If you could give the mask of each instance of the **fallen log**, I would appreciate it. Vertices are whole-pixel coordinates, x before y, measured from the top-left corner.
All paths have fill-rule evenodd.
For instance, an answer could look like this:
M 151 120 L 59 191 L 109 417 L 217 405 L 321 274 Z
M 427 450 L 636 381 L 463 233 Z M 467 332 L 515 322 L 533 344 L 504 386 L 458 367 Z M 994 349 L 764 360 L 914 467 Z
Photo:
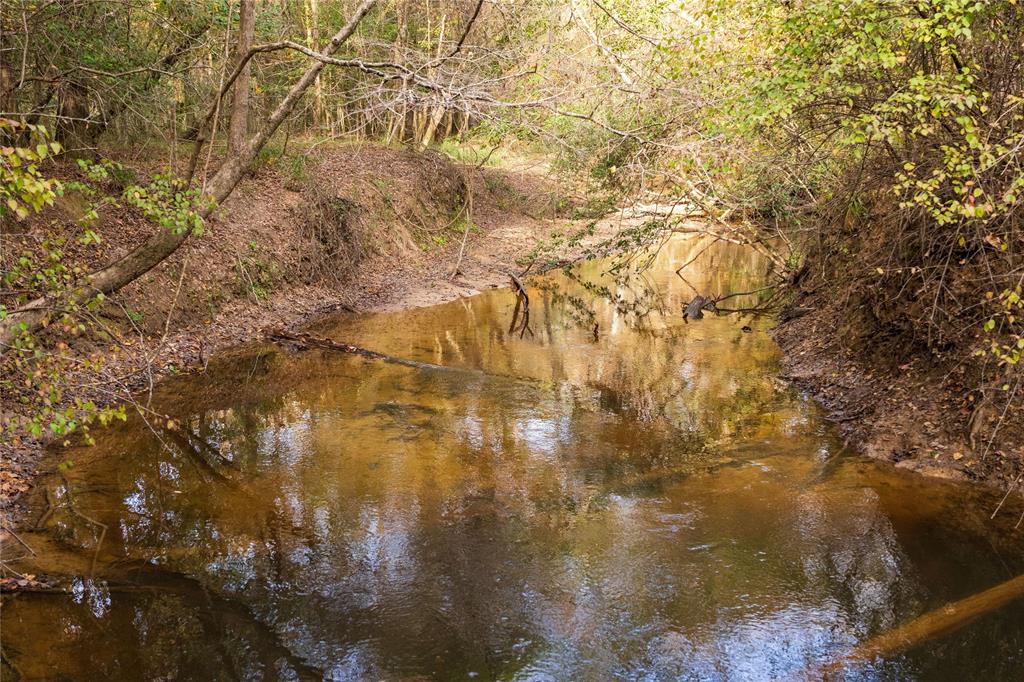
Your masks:
M 834 679 L 850 667 L 881 658 L 887 658 L 920 645 L 930 640 L 957 630 L 979 617 L 1002 607 L 1024 595 L 1024 574 L 982 592 L 928 612 L 908 623 L 863 642 L 841 658 L 816 671 L 806 673 L 804 679 Z
M 478 369 L 447 366 L 411 360 L 382 353 L 351 344 L 342 343 L 328 338 L 315 336 L 306 332 L 292 332 L 281 329 L 266 331 L 266 339 L 280 343 L 287 343 L 301 349 L 320 348 L 358 356 L 365 358 L 418 369 L 483 378 L 509 380 L 532 385 L 545 384 L 541 380 L 525 377 L 487 372 Z
M 383 361 L 388 363 L 423 369 L 435 370 L 448 372 L 482 374 L 478 371 L 414 361 L 389 355 L 354 345 L 340 342 L 328 338 L 315 336 L 306 332 L 291 332 L 281 329 L 267 331 L 267 339 L 282 342 L 287 342 L 304 349 L 316 347 Z

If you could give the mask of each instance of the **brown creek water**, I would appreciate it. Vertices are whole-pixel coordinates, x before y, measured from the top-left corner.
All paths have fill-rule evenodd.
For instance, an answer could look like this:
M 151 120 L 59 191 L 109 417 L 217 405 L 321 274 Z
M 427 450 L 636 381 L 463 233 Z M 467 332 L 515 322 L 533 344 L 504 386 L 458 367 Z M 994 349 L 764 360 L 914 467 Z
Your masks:
M 767 333 L 772 321 L 724 314 L 685 324 L 679 310 L 695 292 L 721 294 L 758 288 L 767 266 L 757 254 L 733 245 L 715 244 L 687 269 L 689 284 L 672 272 L 707 243 L 670 240 L 643 274 L 609 273 L 610 260 L 531 280 L 529 331 L 510 331 L 517 298 L 502 289 L 431 308 L 389 314 L 341 316 L 319 326 L 317 333 L 407 359 L 453 368 L 408 367 L 328 351 L 252 346 L 212 363 L 205 374 L 175 378 L 157 386 L 153 406 L 179 422 L 173 431 L 136 419 L 96 433 L 97 444 L 54 453 L 53 470 L 35 489 L 24 539 L 37 555 L 14 543 L 4 547 L 4 560 L 19 571 L 65 576 L 61 591 L 3 595 L 2 611 L 3 679 L 108 680 L 462 680 L 805 680 L 864 641 L 939 607 L 1024 573 L 1024 536 L 1013 528 L 1022 510 L 1014 499 L 991 521 L 999 494 L 911 475 L 846 451 L 813 405 L 778 379 L 780 354 Z M 952 632 L 879 659 L 844 666 L 836 679 L 1024 680 L 1024 600 L 1017 600 Z M 736 297 L 722 306 L 744 307 L 753 297 Z

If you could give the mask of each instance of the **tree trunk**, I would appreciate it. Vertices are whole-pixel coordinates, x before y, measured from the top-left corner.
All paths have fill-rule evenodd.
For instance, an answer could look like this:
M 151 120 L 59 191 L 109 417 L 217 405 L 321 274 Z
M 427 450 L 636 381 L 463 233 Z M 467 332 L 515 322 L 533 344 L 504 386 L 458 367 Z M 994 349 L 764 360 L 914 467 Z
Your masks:
M 404 81 L 394 86 L 402 94 L 400 112 L 391 111 L 392 120 L 388 130 L 387 139 L 387 144 L 397 144 L 402 142 L 405 134 L 408 103 L 405 90 L 406 86 Z M 406 19 L 403 9 L 404 5 L 400 3 L 395 5 L 398 30 L 396 38 L 392 46 L 392 60 L 399 64 L 402 58 L 402 54 L 408 39 L 408 31 Z
M 160 70 L 169 70 L 196 44 L 209 28 L 209 24 L 203 24 L 194 31 L 183 36 L 182 40 L 168 53 L 159 62 Z M 117 98 L 104 112 L 100 120 L 91 125 L 88 132 L 90 138 L 94 143 L 123 112 L 127 110 L 130 100 L 126 98 Z M 161 75 L 160 71 L 154 71 L 149 74 L 141 89 L 133 96 L 137 97 L 153 88 L 160 80 Z
M 400 112 L 393 114 L 393 121 L 388 136 L 388 144 L 399 144 L 403 142 L 405 136 L 406 126 L 406 121 L 408 113 L 408 104 L 403 101 Z
M 251 73 L 251 61 L 246 63 L 235 82 L 233 94 L 229 133 L 229 150 L 231 154 L 237 154 L 243 147 L 248 135 L 249 96 Z M 241 0 L 239 32 L 238 41 L 236 47 L 236 62 L 244 58 L 252 47 L 255 23 L 255 13 L 254 0 Z
M 440 122 L 446 112 L 444 105 L 440 105 L 430 112 L 425 115 L 425 127 L 419 145 L 423 149 L 429 147 L 433 141 L 435 133 Z
M 319 5 L 318 0 L 305 0 L 305 13 L 307 46 L 314 50 L 319 50 Z M 328 117 L 323 101 L 323 92 L 321 79 L 318 75 L 314 82 L 314 95 L 313 118 L 314 126 L 322 125 Z
M 127 285 L 160 263 L 176 251 L 188 238 L 189 232 L 177 235 L 167 230 L 161 229 L 144 243 L 114 263 L 89 275 L 83 287 L 71 297 L 71 302 L 82 302 L 100 293 L 109 294 Z M 207 196 L 218 204 L 228 197 L 258 153 L 309 88 L 325 65 L 322 61 L 314 61 L 274 111 L 263 130 L 247 141 L 237 153 L 229 155 L 207 186 Z M 6 319 L 0 321 L 0 353 L 6 352 L 14 340 L 24 332 L 35 332 L 48 320 L 52 310 L 68 302 L 41 297 L 10 313 Z M 348 23 L 339 31 L 321 52 L 329 57 L 352 35 L 360 22 L 374 6 L 378 0 L 364 0 Z M 207 207 L 201 210 L 202 217 L 206 218 L 213 212 L 213 208 Z
M 455 116 L 455 110 L 451 110 L 446 112 L 446 123 L 445 127 L 444 132 L 440 140 L 443 141 L 447 139 L 451 136 L 453 128 Z

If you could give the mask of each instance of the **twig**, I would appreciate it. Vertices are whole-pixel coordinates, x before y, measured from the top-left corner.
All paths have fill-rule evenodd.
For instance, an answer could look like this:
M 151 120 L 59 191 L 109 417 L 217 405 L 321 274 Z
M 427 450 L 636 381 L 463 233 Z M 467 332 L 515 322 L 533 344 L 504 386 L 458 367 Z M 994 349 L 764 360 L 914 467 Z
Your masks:
M 1013 490 L 1019 483 L 1024 476 L 1024 472 L 1022 472 L 1008 487 L 1006 492 L 991 515 L 989 520 L 994 519 L 1006 501 Z
M 187 252 L 182 263 L 181 271 L 173 300 L 169 310 L 165 321 L 164 330 L 160 343 L 162 345 L 166 339 L 169 333 L 169 327 L 174 310 L 177 304 L 180 292 L 187 266 L 188 258 Z
M 22 579 L 26 579 L 25 574 L 19 572 L 8 565 L 7 561 L 0 560 L 0 566 L 3 570 L 8 571 L 12 573 Z
M 461 36 L 451 51 L 443 58 L 427 64 L 425 68 L 431 68 L 452 58 L 461 50 L 481 10 L 484 0 L 478 0 Z
M 8 533 L 24 547 L 34 556 L 36 556 L 36 552 L 12 529 L 6 526 L 0 526 L 2 529 Z
M 231 23 L 229 20 L 225 36 L 224 50 L 225 60 L 221 70 L 220 79 L 221 86 L 214 104 L 213 112 L 212 129 L 209 145 L 207 151 L 207 157 L 203 168 L 202 189 L 205 192 L 208 170 L 216 137 L 219 120 L 219 114 L 225 91 L 224 81 L 229 51 L 230 31 Z M 197 140 L 196 147 L 197 153 L 201 146 L 201 142 Z M 192 178 L 192 169 L 190 169 L 189 182 Z
M 490 149 L 480 162 L 475 165 L 476 169 L 481 169 L 486 163 L 490 158 L 495 151 L 501 147 L 500 143 Z
M 769 285 L 752 290 L 732 293 L 715 299 L 716 304 L 722 301 L 735 297 L 749 295 L 753 295 L 765 291 L 777 288 L 778 285 Z
M 990 448 L 1003 422 L 1010 405 L 1020 383 L 1020 378 L 1014 384 L 1013 388 L 1009 396 L 998 421 L 995 426 L 984 451 L 981 459 L 985 459 Z
M 678 274 L 695 261 L 716 243 L 722 239 L 720 235 L 715 235 L 714 239 L 702 248 L 693 256 L 685 262 L 685 263 L 675 270 L 676 274 Z
M 25 81 L 28 53 L 30 38 L 30 34 L 27 17 L 24 4 L 22 5 L 22 19 L 25 35 L 25 42 L 23 46 L 21 65 L 19 83 L 19 88 Z
M 659 43 L 648 37 L 643 35 L 631 27 L 609 10 L 597 0 L 592 0 L 593 4 L 599 8 L 604 13 L 615 23 L 632 35 L 656 48 L 660 48 Z

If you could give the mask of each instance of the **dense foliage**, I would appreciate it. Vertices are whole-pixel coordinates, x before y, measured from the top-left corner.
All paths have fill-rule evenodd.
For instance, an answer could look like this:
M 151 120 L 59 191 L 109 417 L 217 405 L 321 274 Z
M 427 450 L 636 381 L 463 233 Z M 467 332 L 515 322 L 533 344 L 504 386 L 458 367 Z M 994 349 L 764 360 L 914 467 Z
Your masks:
M 749 95 L 740 99 L 740 122 L 772 149 L 774 184 L 783 190 L 785 216 L 809 230 L 814 239 L 804 239 L 823 284 L 844 293 L 844 313 L 859 330 L 850 335 L 872 351 L 884 351 L 901 363 L 920 350 L 930 352 L 939 362 L 965 365 L 971 352 L 978 356 L 965 389 L 979 388 L 982 404 L 1017 382 L 1015 368 L 1022 344 L 1020 327 L 1022 196 L 1024 188 L 1024 76 L 1022 72 L 1024 11 L 1014 0 L 999 2 L 860 0 L 846 3 L 814 2 L 744 7 L 757 9 L 766 52 L 755 66 Z

